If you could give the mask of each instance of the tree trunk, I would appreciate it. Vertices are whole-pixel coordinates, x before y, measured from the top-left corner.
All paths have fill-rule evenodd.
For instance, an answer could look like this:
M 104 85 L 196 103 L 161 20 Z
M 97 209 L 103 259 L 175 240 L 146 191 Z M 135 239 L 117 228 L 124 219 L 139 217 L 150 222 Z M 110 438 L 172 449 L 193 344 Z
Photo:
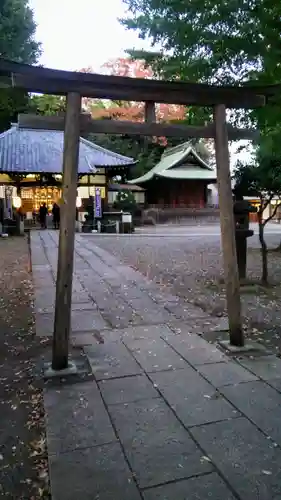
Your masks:
M 260 216 L 258 221 L 259 225 L 259 239 L 261 247 L 262 267 L 262 276 L 261 280 L 263 284 L 267 285 L 268 283 L 268 267 L 267 250 L 267 246 L 264 237 L 264 226 L 262 223 L 261 217 Z

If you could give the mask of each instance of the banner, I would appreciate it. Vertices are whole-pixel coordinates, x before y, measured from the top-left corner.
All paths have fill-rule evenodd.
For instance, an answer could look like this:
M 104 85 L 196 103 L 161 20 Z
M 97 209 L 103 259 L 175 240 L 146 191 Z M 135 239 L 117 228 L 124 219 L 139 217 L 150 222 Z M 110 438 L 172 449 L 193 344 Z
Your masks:
M 95 188 L 94 208 L 94 217 L 97 218 L 101 218 L 102 216 L 102 212 L 101 193 L 101 189 L 99 188 Z

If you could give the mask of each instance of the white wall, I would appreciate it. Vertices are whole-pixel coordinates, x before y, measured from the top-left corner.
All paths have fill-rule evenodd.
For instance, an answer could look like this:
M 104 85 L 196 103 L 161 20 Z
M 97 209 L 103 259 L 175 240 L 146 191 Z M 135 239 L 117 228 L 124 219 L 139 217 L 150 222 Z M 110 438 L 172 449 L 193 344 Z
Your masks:
M 210 205 L 217 205 L 219 204 L 218 197 L 218 191 L 217 184 L 209 184 L 207 188 L 207 194 L 208 192 L 207 200 L 207 204 Z

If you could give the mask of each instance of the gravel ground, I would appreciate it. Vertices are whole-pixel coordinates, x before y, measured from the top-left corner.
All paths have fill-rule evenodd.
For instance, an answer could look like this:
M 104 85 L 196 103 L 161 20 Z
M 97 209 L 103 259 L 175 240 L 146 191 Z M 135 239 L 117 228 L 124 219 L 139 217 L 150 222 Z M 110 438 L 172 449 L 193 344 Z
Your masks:
M 184 237 L 163 237 L 136 235 L 125 237 L 112 237 L 108 236 L 95 238 L 94 243 L 119 257 L 125 263 L 137 269 L 147 276 L 161 285 L 167 287 L 174 293 L 182 297 L 188 302 L 198 305 L 203 309 L 213 315 L 220 316 L 226 314 L 226 309 L 224 289 L 220 282 L 223 275 L 222 266 L 222 260 L 219 237 L 188 238 Z M 242 295 L 243 313 L 250 335 L 278 351 L 281 347 L 281 311 L 280 307 L 281 291 L 281 253 L 271 252 L 269 256 L 269 276 L 272 287 L 265 290 L 258 287 L 247 287 Z M 248 278 L 255 281 L 260 280 L 261 266 L 260 255 L 257 241 L 252 240 L 248 253 Z M 269 242 L 272 247 L 276 246 L 280 240 L 280 235 L 270 235 Z M 85 237 L 88 246 L 93 244 L 93 237 Z
M 43 350 L 43 341 L 39 342 L 34 335 L 34 322 L 32 310 L 32 287 L 30 270 L 28 242 L 26 238 L 0 239 L 0 284 L 1 288 L 0 307 L 0 451 L 0 498 L 7 499 L 28 500 L 45 499 L 49 498 L 47 458 L 45 444 L 44 414 L 42 400 L 42 390 L 36 372 L 37 361 Z

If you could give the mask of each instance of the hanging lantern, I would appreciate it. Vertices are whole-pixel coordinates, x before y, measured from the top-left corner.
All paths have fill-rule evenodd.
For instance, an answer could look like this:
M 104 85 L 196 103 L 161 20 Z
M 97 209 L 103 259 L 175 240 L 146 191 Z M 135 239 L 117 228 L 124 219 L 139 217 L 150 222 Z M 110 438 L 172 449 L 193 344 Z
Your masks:
M 14 208 L 19 209 L 21 207 L 22 203 L 22 201 L 20 197 L 18 196 L 16 196 L 12 198 L 12 201 Z

